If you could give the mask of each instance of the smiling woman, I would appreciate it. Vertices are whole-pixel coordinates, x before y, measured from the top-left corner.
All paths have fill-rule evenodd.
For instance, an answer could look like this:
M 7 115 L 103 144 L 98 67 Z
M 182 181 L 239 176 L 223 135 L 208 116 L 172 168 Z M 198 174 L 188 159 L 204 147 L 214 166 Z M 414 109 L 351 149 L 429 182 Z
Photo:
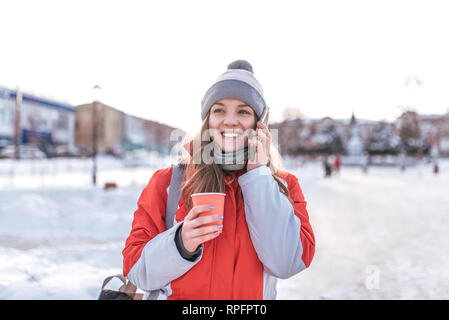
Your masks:
M 252 67 L 246 60 L 238 60 L 228 65 L 228 70 L 219 77 L 206 93 L 202 101 L 202 125 L 198 134 L 184 146 L 189 153 L 177 166 L 157 170 L 140 196 L 131 231 L 124 248 L 124 274 L 139 288 L 149 293 L 144 297 L 163 299 L 274 299 L 276 295 L 276 278 L 288 278 L 308 267 L 314 255 L 315 241 L 306 208 L 306 203 L 297 179 L 294 175 L 280 169 L 273 160 L 278 151 L 271 145 L 271 134 L 266 125 L 258 121 L 267 109 L 261 86 L 254 76 Z M 193 205 L 191 195 L 200 194 L 224 194 L 224 203 L 220 212 L 202 215 L 214 209 L 211 202 L 204 205 Z M 180 188 L 180 199 L 173 199 L 169 194 L 173 189 L 172 181 L 177 181 L 176 169 L 181 167 L 184 174 Z M 176 207 L 174 226 L 165 228 L 166 210 L 168 205 Z
M 252 108 L 241 101 L 237 99 L 221 99 L 212 106 L 209 117 L 209 127 L 213 141 L 225 152 L 234 152 L 247 146 L 249 133 L 255 128 L 256 120 L 256 116 Z

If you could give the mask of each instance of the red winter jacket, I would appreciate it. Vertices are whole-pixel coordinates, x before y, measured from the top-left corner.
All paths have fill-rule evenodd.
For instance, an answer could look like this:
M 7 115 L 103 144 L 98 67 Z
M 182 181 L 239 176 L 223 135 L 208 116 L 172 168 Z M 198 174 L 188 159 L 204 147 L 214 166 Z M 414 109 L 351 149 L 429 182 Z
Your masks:
M 188 212 L 181 197 L 175 218 L 177 223 L 171 229 L 165 230 L 165 214 L 168 188 L 171 179 L 172 167 L 156 171 L 139 197 L 131 230 L 123 251 L 123 274 L 139 288 L 147 292 L 146 297 L 162 299 L 275 299 L 277 278 L 288 278 L 308 267 L 314 255 L 315 241 L 306 208 L 306 203 L 297 179 L 293 174 L 282 172 L 278 174 L 288 186 L 294 205 L 281 192 L 268 167 L 262 166 L 248 172 L 244 169 L 233 173 L 234 177 L 225 175 L 226 193 L 222 234 L 217 237 L 201 245 L 201 253 L 193 262 L 182 257 L 175 244 L 175 234 Z

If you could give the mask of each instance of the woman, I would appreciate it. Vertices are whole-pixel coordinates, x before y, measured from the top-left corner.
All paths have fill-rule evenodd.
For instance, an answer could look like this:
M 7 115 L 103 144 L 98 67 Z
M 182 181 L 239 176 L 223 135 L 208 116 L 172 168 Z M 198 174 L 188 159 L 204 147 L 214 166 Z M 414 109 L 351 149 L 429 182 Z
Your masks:
M 220 76 L 206 93 L 202 101 L 201 113 L 203 124 L 199 134 L 185 146 L 189 154 L 182 162 L 185 167 L 185 179 L 175 218 L 177 223 L 165 231 L 165 211 L 167 199 L 167 188 L 170 184 L 172 167 L 156 171 L 140 196 L 131 231 L 124 248 L 124 275 L 139 288 L 160 299 L 276 299 L 276 278 L 288 278 L 308 267 L 314 255 L 315 245 L 314 235 L 310 225 L 305 201 L 297 178 L 292 174 L 280 170 L 274 162 L 275 151 L 271 143 L 271 135 L 266 125 L 258 121 L 266 107 L 261 86 L 254 76 L 252 67 L 246 60 L 237 60 L 230 64 L 227 71 Z M 215 192 L 226 193 L 223 216 L 216 215 L 199 217 L 199 213 L 211 210 L 208 206 L 193 206 L 190 195 L 202 192 Z M 218 224 L 210 226 L 211 221 Z

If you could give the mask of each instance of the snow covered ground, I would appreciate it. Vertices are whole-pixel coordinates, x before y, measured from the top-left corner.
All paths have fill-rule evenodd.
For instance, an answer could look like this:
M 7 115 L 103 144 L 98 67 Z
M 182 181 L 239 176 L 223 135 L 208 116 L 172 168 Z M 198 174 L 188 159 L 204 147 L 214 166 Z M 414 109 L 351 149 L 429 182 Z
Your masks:
M 366 175 L 358 167 L 343 167 L 339 175 L 324 179 L 320 163 L 288 163 L 289 170 L 298 177 L 308 204 L 310 219 L 316 238 L 316 253 L 310 268 L 289 279 L 278 281 L 278 299 L 449 299 L 449 236 L 449 161 L 440 161 L 440 175 L 433 175 L 430 163 L 408 168 L 404 173 L 393 167 L 371 167 Z M 156 169 L 170 163 L 168 159 L 159 159 L 150 167 L 124 167 L 114 159 L 102 158 L 99 162 L 98 187 L 90 186 L 90 160 L 69 159 L 36 163 L 0 161 L 0 299 L 97 299 L 104 277 L 121 272 L 122 262 L 121 251 L 129 231 L 138 196 Z M 118 189 L 104 191 L 102 187 L 107 180 L 118 183 Z
M 430 165 L 423 165 L 401 172 L 396 168 L 371 168 L 366 176 L 359 168 L 343 168 L 341 174 L 330 179 L 321 179 L 321 169 L 313 165 L 291 170 L 298 176 L 308 203 L 308 209 L 316 238 L 316 254 L 310 268 L 290 279 L 280 281 L 278 298 L 284 299 L 449 299 L 449 293 L 449 236 L 449 161 L 440 163 L 441 174 L 435 176 Z

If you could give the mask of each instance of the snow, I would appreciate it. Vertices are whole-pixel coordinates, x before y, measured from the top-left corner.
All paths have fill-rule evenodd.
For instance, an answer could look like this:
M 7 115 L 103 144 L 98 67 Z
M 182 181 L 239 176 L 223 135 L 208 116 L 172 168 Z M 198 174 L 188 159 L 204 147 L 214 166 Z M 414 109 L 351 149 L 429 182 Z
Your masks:
M 370 167 L 367 175 L 358 167 L 343 166 L 339 174 L 325 179 L 320 163 L 287 161 L 289 171 L 297 175 L 307 202 L 307 206 L 316 239 L 316 254 L 309 268 L 291 278 L 278 281 L 278 299 L 449 299 L 449 258 L 447 251 L 449 240 L 447 233 L 449 225 L 449 161 L 440 160 L 440 175 L 433 175 L 430 163 L 409 167 L 402 173 L 398 167 Z M 104 278 L 122 272 L 122 249 L 129 232 L 138 197 L 155 170 L 170 164 L 170 159 L 159 159 L 150 167 L 126 167 L 119 161 L 112 158 L 99 158 L 98 187 L 91 186 L 90 159 L 60 159 L 41 162 L 0 160 L 0 299 L 97 299 Z M 118 189 L 105 190 L 101 187 L 109 180 L 118 183 Z
M 449 223 L 449 201 L 448 197 L 449 175 L 449 161 L 440 162 L 442 174 L 436 176 L 432 173 L 430 165 L 423 165 L 408 169 L 403 173 L 396 168 L 370 168 L 367 175 L 362 174 L 359 168 L 343 167 L 340 175 L 327 179 L 322 178 L 321 168 L 313 165 L 308 165 L 291 171 L 298 176 L 308 204 L 310 219 L 316 238 L 316 253 L 311 267 L 287 280 L 280 280 L 278 286 L 278 299 L 449 299 L 449 258 L 447 254 L 449 246 L 449 238 L 447 234 Z M 378 285 L 373 287 L 372 278 L 378 277 Z

